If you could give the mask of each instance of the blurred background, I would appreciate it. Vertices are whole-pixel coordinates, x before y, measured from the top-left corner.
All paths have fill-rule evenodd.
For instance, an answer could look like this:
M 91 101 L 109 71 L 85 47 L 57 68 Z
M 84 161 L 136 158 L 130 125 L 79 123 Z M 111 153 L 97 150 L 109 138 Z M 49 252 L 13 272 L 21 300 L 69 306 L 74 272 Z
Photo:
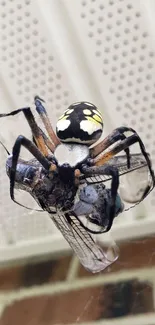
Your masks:
M 34 106 L 33 99 L 36 94 L 44 98 L 50 119 L 54 128 L 58 117 L 72 103 L 78 101 L 89 101 L 95 104 L 103 114 L 104 122 L 104 137 L 115 128 L 122 125 L 133 127 L 139 133 L 154 163 L 155 157 L 155 40 L 154 26 L 155 4 L 154 0 L 71 0 L 22 0 L 0 0 L 1 69 L 0 74 L 0 113 L 6 113 L 21 107 Z M 120 256 L 117 262 L 99 274 L 90 274 L 81 266 L 68 245 L 45 212 L 29 211 L 12 203 L 9 196 L 9 183 L 5 170 L 6 152 L 0 145 L 0 325 L 25 324 L 37 325 L 50 324 L 101 324 L 105 325 L 118 324 L 155 325 L 155 258 L 154 254 L 155 240 L 155 223 L 154 219 L 155 201 L 155 191 L 142 203 L 137 207 L 120 215 L 115 222 L 110 234 L 100 236 L 98 240 L 109 243 L 109 237 L 116 242 L 120 250 Z M 19 116 L 0 119 L 0 140 L 10 151 L 18 134 L 32 138 L 27 124 L 22 114 Z M 20 202 L 31 207 L 37 207 L 26 193 L 17 192 L 16 196 Z M 23 149 L 21 157 L 28 157 Z

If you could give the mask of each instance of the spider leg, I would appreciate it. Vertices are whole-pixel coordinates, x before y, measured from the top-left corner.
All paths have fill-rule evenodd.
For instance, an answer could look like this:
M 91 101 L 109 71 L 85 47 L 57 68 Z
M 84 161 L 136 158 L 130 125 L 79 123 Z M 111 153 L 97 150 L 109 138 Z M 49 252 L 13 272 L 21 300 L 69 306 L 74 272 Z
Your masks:
M 8 155 L 10 155 L 10 153 L 4 144 L 0 141 L 0 143 L 5 150 Z
M 40 132 L 47 147 L 53 154 L 54 151 L 54 145 L 53 144 L 42 130 L 40 127 Z M 37 144 L 33 135 L 33 141 L 36 145 L 37 147 Z
M 93 159 L 91 160 L 91 164 L 96 166 L 100 166 L 103 165 L 109 161 L 110 159 L 121 151 L 124 150 L 133 144 L 137 142 L 138 142 L 142 153 L 146 161 L 152 180 L 152 185 L 151 189 L 150 186 L 147 188 L 143 196 L 144 199 L 148 193 L 154 188 L 155 184 L 155 177 L 154 172 L 152 168 L 150 159 L 145 149 L 145 147 L 141 139 L 136 132 L 132 129 L 126 128 L 127 130 L 132 132 L 135 133 L 122 141 L 116 144 L 112 149 L 105 153 L 99 155 Z
M 84 175 L 90 177 L 95 175 L 107 175 L 111 176 L 112 180 L 111 181 L 111 200 L 109 203 L 110 210 L 109 217 L 109 223 L 107 227 L 107 228 L 102 231 L 93 231 L 88 228 L 84 225 L 83 226 L 83 227 L 90 232 L 95 234 L 103 232 L 107 232 L 111 229 L 115 215 L 116 200 L 118 188 L 119 186 L 119 175 L 118 170 L 116 167 L 104 164 L 104 166 L 96 166 L 88 167 L 85 165 L 82 166 L 82 170 L 81 171 Z M 80 219 L 76 216 L 78 220 Z
M 26 110 L 23 110 L 23 112 L 29 124 L 31 129 L 36 142 L 38 148 L 43 154 L 43 155 L 47 157 L 48 155 L 48 151 L 46 147 L 43 135 L 43 132 L 38 126 L 30 109 Z
M 110 146 L 116 142 L 120 140 L 123 140 L 127 137 L 124 134 L 124 132 L 131 131 L 131 128 L 123 127 L 119 127 L 112 131 L 113 132 L 109 135 L 103 140 L 98 144 L 92 148 L 90 150 L 90 154 L 92 158 L 96 157 L 98 155 L 103 151 L 105 150 Z
M 44 156 L 35 145 L 35 144 L 25 137 L 20 135 L 16 140 L 14 146 L 13 145 L 12 158 L 12 165 L 10 171 L 10 193 L 11 199 L 15 202 L 16 202 L 14 198 L 14 191 L 15 181 L 16 169 L 20 152 L 21 146 L 24 146 L 40 163 L 45 169 L 51 171 L 55 170 L 55 165 L 53 164 L 46 158 Z
M 54 148 L 58 146 L 57 145 L 61 142 L 60 141 L 56 135 L 52 127 L 48 116 L 45 108 L 42 103 L 45 102 L 42 99 L 37 96 L 36 95 L 34 99 L 35 103 L 36 109 L 41 118 L 44 125 L 49 136 L 52 141 L 53 145 L 54 143 Z
M 135 143 L 138 142 L 137 136 L 136 135 L 132 135 L 127 138 L 123 140 L 120 142 L 116 143 L 116 145 L 115 146 L 104 153 L 104 152 L 96 157 L 90 161 L 91 165 L 101 166 L 102 165 L 105 163 L 107 163 L 110 159 L 121 151 L 124 150 Z
M 42 152 L 44 156 L 48 156 L 48 152 L 45 144 L 44 135 L 43 131 L 39 128 L 35 120 L 30 108 L 28 107 L 24 108 L 18 109 L 6 114 L 0 114 L 0 117 L 12 116 L 17 114 L 21 112 L 23 112 L 27 120 L 32 132 L 33 136 L 35 140 L 35 142 L 40 151 Z M 50 149 L 53 153 L 54 150 L 54 147 L 52 143 L 51 144 Z
M 117 141 L 121 140 L 125 140 L 126 138 L 125 134 L 123 133 L 129 131 L 134 133 L 136 132 L 132 129 L 127 127 L 120 127 L 116 129 L 112 131 L 113 132 L 109 135 L 102 141 L 97 145 L 94 147 L 90 149 L 90 155 L 93 159 L 94 158 L 100 154 L 110 146 L 117 142 Z M 127 158 L 127 167 L 130 168 L 130 150 L 128 147 L 123 150 L 125 151 Z

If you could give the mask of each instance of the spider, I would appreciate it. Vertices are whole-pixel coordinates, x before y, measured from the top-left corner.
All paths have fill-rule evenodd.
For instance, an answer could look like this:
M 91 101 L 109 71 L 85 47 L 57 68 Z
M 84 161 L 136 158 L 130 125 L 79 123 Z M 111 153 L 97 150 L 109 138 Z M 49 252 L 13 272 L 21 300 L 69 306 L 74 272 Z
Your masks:
M 71 105 L 69 107 L 58 120 L 55 133 L 52 127 L 44 105 L 44 100 L 37 96 L 34 99 L 36 110 L 39 114 L 48 135 L 38 126 L 30 107 L 27 107 L 15 110 L 7 114 L 0 114 L 0 117 L 15 115 L 23 111 L 32 132 L 33 142 L 22 135 L 18 136 L 13 147 L 12 155 L 8 157 L 6 164 L 6 170 L 10 180 L 10 195 L 12 200 L 21 205 L 14 197 L 14 189 L 17 188 L 29 192 L 36 201 L 42 210 L 48 211 L 53 221 L 61 232 L 79 258 L 84 267 L 91 272 L 99 272 L 112 263 L 117 258 L 116 254 L 111 260 L 106 251 L 99 246 L 93 239 L 93 234 L 97 234 L 106 232 L 110 230 L 112 226 L 114 218 L 123 211 L 124 205 L 118 192 L 119 186 L 120 176 L 130 172 L 135 171 L 141 168 L 147 168 L 150 178 L 145 187 L 140 192 L 140 196 L 133 202 L 137 204 L 143 200 L 155 186 L 155 177 L 151 165 L 150 158 L 146 151 L 143 143 L 136 131 L 131 128 L 125 127 L 118 127 L 114 131 L 98 144 L 94 145 L 101 135 L 103 130 L 103 124 L 102 115 L 94 104 L 87 102 L 78 102 Z M 35 157 L 27 162 L 19 157 L 22 145 Z M 134 143 L 138 143 L 142 154 L 130 154 L 130 148 Z M 107 180 L 111 181 L 109 189 L 105 185 Z M 116 155 L 124 150 L 124 155 Z M 127 132 L 131 132 L 129 136 L 124 135 Z

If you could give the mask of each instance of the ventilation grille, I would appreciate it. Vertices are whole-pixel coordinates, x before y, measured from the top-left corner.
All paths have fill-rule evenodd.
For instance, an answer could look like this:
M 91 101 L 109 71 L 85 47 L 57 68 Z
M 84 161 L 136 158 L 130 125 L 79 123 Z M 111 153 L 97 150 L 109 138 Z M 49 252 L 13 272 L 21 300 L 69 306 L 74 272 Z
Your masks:
M 51 121 L 54 127 L 58 117 L 73 101 L 86 100 L 92 102 L 97 105 L 102 112 L 105 120 L 106 133 L 110 133 L 116 126 L 125 125 L 133 127 L 138 131 L 153 159 L 155 160 L 155 139 L 154 134 L 155 112 L 155 55 L 153 29 L 150 18 L 154 8 L 150 7 L 150 1 L 124 0 L 120 1 L 100 0 L 77 1 L 73 3 L 68 0 L 63 1 L 45 0 L 43 7 L 41 0 L 35 1 L 26 0 L 22 1 L 11 0 L 9 1 L 0 1 L 1 15 L 1 60 L 2 64 L 0 79 L 1 112 L 7 112 L 20 107 L 31 106 L 33 109 L 33 97 L 37 94 L 45 99 Z M 45 213 L 33 213 L 12 203 L 9 197 L 9 184 L 5 171 L 6 152 L 0 147 L 1 160 L 0 167 L 0 200 L 1 208 L 0 241 L 1 245 L 6 246 L 11 243 L 29 242 L 29 240 L 41 240 L 52 237 L 55 233 L 59 234 Z M 116 223 L 116 228 L 132 226 L 127 235 L 132 237 L 132 227 L 135 229 L 135 223 L 140 226 L 145 221 L 148 226 L 153 218 L 153 211 L 155 204 L 155 191 L 138 209 L 119 217 Z M 19 134 L 31 137 L 24 115 L 0 120 L 0 140 L 7 146 L 10 151 L 16 138 Z M 24 204 L 32 204 L 25 194 L 17 193 L 17 197 Z M 137 221 L 137 217 L 143 213 L 144 219 Z M 118 230 L 118 238 L 122 238 L 122 232 Z M 141 232 L 144 236 L 147 231 L 147 227 Z

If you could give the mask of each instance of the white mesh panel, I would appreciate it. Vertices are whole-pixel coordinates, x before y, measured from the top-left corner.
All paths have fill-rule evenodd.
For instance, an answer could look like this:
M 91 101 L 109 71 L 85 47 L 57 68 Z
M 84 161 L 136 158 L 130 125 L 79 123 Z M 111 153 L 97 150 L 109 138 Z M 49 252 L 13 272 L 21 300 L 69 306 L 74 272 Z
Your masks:
M 138 131 L 151 155 L 155 160 L 155 140 L 154 133 L 155 111 L 155 66 L 154 61 L 155 57 L 153 29 L 150 18 L 153 10 L 151 1 L 139 0 L 141 1 L 130 0 L 114 1 L 110 0 L 64 1 L 45 0 L 43 5 L 42 0 L 26 0 L 22 1 L 14 0 L 10 1 L 0 1 L 1 23 L 1 66 L 0 83 L 1 113 L 10 111 L 20 107 L 33 106 L 33 98 L 36 94 L 43 97 L 46 101 L 49 115 L 54 127 L 57 118 L 68 105 L 75 101 L 85 100 L 93 102 L 102 110 L 105 122 L 106 133 L 118 126 L 123 125 L 131 126 Z M 52 241 L 53 234 L 59 234 L 45 213 L 33 213 L 12 203 L 9 197 L 9 182 L 5 172 L 6 153 L 0 146 L 0 204 L 1 208 L 0 239 L 0 244 L 5 246 L 12 242 L 18 244 L 32 240 L 42 241 L 47 238 Z M 153 210 L 155 205 L 155 192 L 153 192 L 147 200 L 137 209 L 121 216 L 117 219 L 113 232 L 119 239 L 124 237 L 124 229 L 128 229 L 128 237 L 132 236 L 133 231 L 137 226 L 141 227 L 141 234 L 152 231 Z M 0 119 L 0 139 L 10 151 L 16 138 L 20 134 L 30 137 L 30 132 L 22 113 L 20 116 Z M 28 205 L 35 204 L 29 200 L 26 195 L 16 193 L 21 203 Z M 135 220 L 141 215 L 143 219 Z M 50 251 L 54 250 L 52 243 Z

